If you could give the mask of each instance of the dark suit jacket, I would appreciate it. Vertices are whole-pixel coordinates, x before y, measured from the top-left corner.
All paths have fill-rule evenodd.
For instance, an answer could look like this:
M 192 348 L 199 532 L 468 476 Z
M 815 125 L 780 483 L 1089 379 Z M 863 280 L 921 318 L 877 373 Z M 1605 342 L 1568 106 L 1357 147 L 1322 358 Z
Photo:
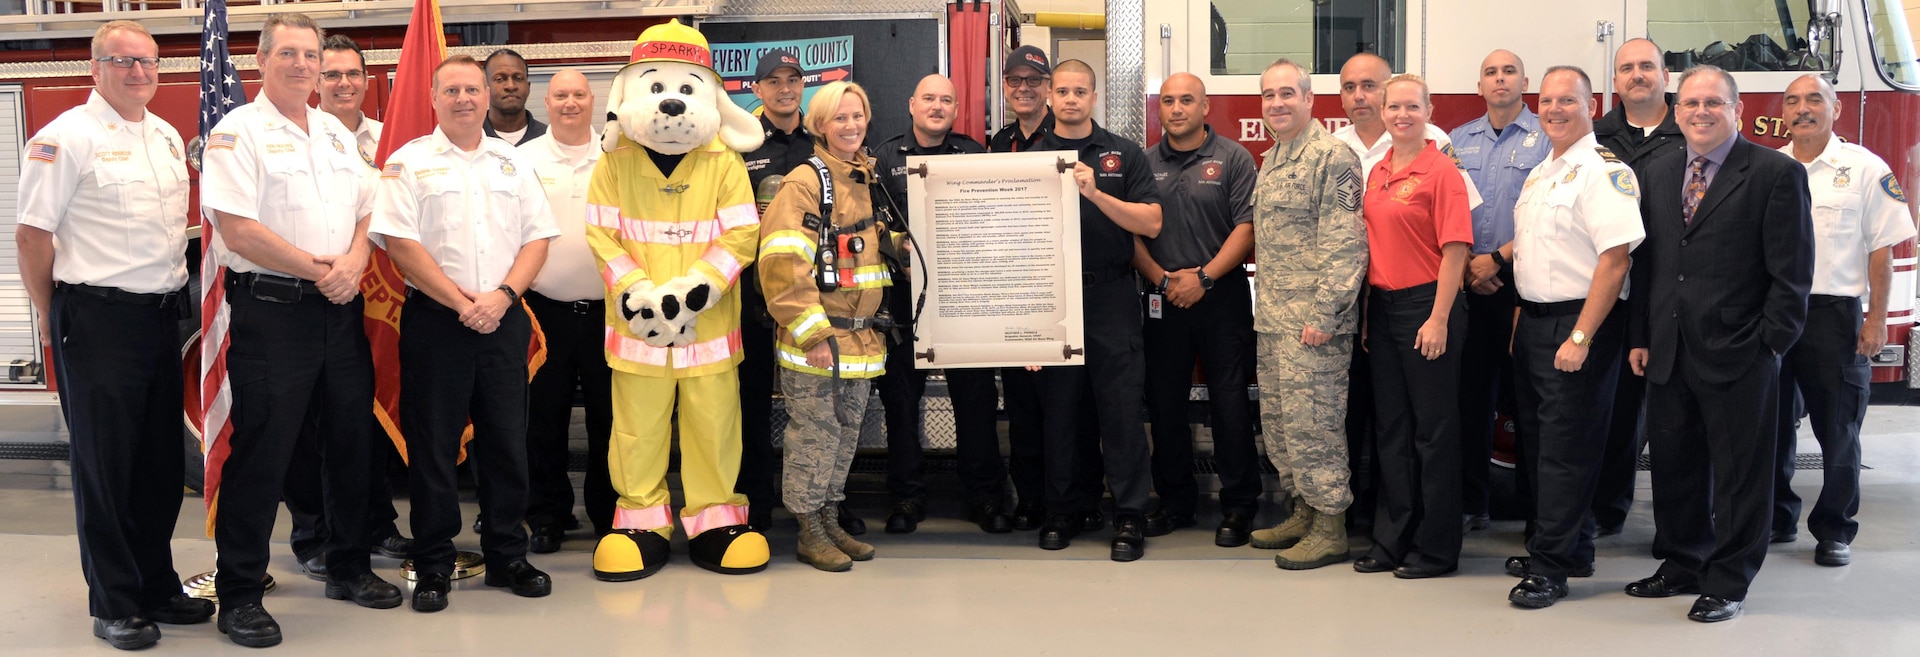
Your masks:
M 1737 141 L 1711 183 L 1690 224 L 1682 220 L 1680 197 L 1688 162 L 1684 147 L 1648 163 L 1640 201 L 1647 237 L 1633 255 L 1631 346 L 1650 350 L 1646 373 L 1649 383 L 1666 384 L 1677 368 L 1686 368 L 1707 383 L 1731 382 L 1749 371 L 1756 360 L 1785 352 L 1797 339 L 1805 323 L 1814 258 L 1809 190 L 1804 167 L 1787 155 L 1755 145 L 1736 134 Z M 1685 360 L 1675 358 L 1684 344 Z

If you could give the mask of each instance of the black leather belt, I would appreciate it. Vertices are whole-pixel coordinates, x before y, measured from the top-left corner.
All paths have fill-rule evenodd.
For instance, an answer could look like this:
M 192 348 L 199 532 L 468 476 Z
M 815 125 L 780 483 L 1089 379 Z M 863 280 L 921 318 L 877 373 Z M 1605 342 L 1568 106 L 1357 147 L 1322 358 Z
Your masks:
M 831 326 L 845 330 L 854 331 L 863 330 L 877 327 L 877 318 L 872 316 L 864 317 L 844 317 L 828 316 L 829 322 Z
M 320 294 L 316 284 L 312 281 L 256 272 L 248 272 L 244 273 L 228 271 L 225 277 L 225 283 L 229 290 L 235 287 L 242 287 L 250 290 L 256 281 L 264 280 L 284 284 L 290 284 L 297 282 L 299 288 L 304 293 Z
M 1577 299 L 1566 301 L 1547 303 L 1538 303 L 1524 300 L 1520 300 L 1520 307 L 1527 315 L 1536 317 L 1577 315 L 1584 309 L 1585 299 Z
M 1095 270 L 1082 270 L 1082 284 L 1084 288 L 1121 279 L 1131 275 L 1132 271 L 1129 267 L 1121 266 Z
M 563 308 L 575 314 L 584 315 L 603 315 L 605 301 L 600 299 L 573 301 L 561 301 L 530 291 L 524 297 L 529 301 L 553 307 Z
M 1848 303 L 1858 305 L 1861 300 L 1857 297 L 1813 294 L 1809 296 L 1809 306 L 1821 306 L 1833 304 L 1844 304 Z
M 1422 301 L 1431 302 L 1437 293 L 1437 282 L 1430 282 L 1399 289 L 1388 289 L 1376 286 L 1370 287 L 1370 294 L 1384 302 L 1395 303 L 1413 301 Z
M 180 291 L 161 293 L 135 293 L 116 288 L 61 282 L 56 282 L 56 287 L 89 296 L 127 304 L 157 307 L 163 309 L 173 308 L 184 302 L 184 294 Z

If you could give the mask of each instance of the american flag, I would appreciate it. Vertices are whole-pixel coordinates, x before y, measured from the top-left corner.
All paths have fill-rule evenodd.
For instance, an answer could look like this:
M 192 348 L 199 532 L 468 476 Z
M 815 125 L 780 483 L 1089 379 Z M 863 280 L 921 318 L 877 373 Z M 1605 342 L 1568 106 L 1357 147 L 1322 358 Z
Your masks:
M 202 443 L 205 456 L 205 476 L 203 494 L 208 510 L 206 532 L 211 538 L 217 512 L 221 468 L 230 450 L 231 427 L 228 422 L 232 396 L 225 363 L 229 343 L 227 333 L 230 317 L 224 290 L 224 268 L 220 264 L 223 248 L 211 224 L 210 213 L 202 208 L 201 315 L 202 336 L 199 393 Z M 205 0 L 204 11 L 199 136 L 203 147 L 210 146 L 209 134 L 227 113 L 247 101 L 238 73 L 229 56 L 226 0 Z
M 29 145 L 27 153 L 29 159 L 42 161 L 52 163 L 57 160 L 58 147 L 50 144 L 34 143 Z

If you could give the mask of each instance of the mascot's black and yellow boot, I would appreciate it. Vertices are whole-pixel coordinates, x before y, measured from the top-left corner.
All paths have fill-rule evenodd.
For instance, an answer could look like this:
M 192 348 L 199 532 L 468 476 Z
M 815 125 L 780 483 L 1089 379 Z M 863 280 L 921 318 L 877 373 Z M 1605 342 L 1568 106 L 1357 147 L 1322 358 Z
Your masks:
M 688 551 L 693 562 L 698 566 L 717 573 L 734 575 L 755 573 L 765 569 L 770 559 L 770 550 L 765 536 L 746 525 L 730 525 L 707 530 L 688 540 Z
M 593 574 L 598 580 L 616 582 L 638 580 L 655 574 L 661 570 L 670 558 L 670 541 L 655 531 L 627 529 L 617 529 L 601 537 L 593 556 Z

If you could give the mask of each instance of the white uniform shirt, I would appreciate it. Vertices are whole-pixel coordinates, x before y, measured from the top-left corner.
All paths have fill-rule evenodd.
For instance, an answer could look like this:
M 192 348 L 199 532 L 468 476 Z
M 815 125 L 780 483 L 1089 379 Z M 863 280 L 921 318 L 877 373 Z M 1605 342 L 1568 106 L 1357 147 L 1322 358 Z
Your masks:
M 1333 136 L 1349 146 L 1362 161 L 1361 171 L 1363 176 L 1372 171 L 1374 167 L 1387 156 L 1392 147 L 1392 138 L 1384 132 L 1373 145 L 1363 144 L 1357 130 L 1351 123 L 1333 132 Z M 1425 138 L 1432 141 L 1447 154 L 1449 158 L 1453 158 L 1451 140 L 1447 132 L 1430 123 L 1426 125 Z M 1460 173 L 1465 182 L 1468 196 L 1468 205 L 1470 210 L 1482 205 L 1483 201 L 1473 179 L 1462 169 Z M 1457 167 L 1459 160 L 1453 159 Z M 1367 186 L 1363 185 L 1363 195 Z
M 256 221 L 293 246 L 314 255 L 341 255 L 351 249 L 357 222 L 372 211 L 376 174 L 359 155 L 354 135 L 336 118 L 316 108 L 306 108 L 307 132 L 303 132 L 265 99 L 244 105 L 228 114 L 209 135 L 204 151 L 200 193 L 203 215 L 212 220 L 212 209 Z M 223 251 L 223 263 L 233 271 L 287 274 L 266 269 L 230 251 Z
M 161 293 L 179 290 L 185 283 L 186 215 L 189 190 L 183 142 L 174 128 L 150 110 L 141 123 L 128 123 L 95 91 L 83 105 L 69 109 L 28 140 L 18 180 L 18 223 L 54 233 L 56 248 L 52 274 L 56 281 L 116 288 L 135 293 Z
M 1625 244 L 1631 252 L 1646 237 L 1639 208 L 1637 179 L 1627 164 L 1601 156 L 1595 136 L 1590 132 L 1557 157 L 1535 167 L 1526 179 L 1515 210 L 1514 271 L 1517 292 L 1522 299 L 1539 304 L 1586 299 L 1603 252 Z M 1628 298 L 1628 289 L 1623 281 L 1620 299 Z
M 376 167 L 376 157 L 379 141 L 383 128 L 383 124 L 366 116 L 362 112 L 359 127 L 352 130 L 362 159 L 370 167 Z
M 453 283 L 473 293 L 485 293 L 502 285 L 523 245 L 560 234 L 533 165 L 502 139 L 483 137 L 479 148 L 469 153 L 456 148 L 438 127 L 432 134 L 414 140 L 393 153 L 380 174 L 379 192 L 369 232 L 384 248 L 387 237 L 418 241 Z
M 531 290 L 556 301 L 604 300 L 606 290 L 584 232 L 588 188 L 594 168 L 602 153 L 595 138 L 577 147 L 564 147 L 555 140 L 553 131 L 549 132 L 516 148 L 530 162 L 544 190 L 560 234 L 550 245 L 545 264 L 532 283 Z
M 1816 244 L 1811 294 L 1860 297 L 1868 293 L 1867 266 L 1870 252 L 1914 238 L 1916 230 L 1909 216 L 1904 193 L 1887 163 L 1863 147 L 1832 137 L 1820 155 L 1807 166 Z M 1791 143 L 1779 150 L 1792 156 Z

